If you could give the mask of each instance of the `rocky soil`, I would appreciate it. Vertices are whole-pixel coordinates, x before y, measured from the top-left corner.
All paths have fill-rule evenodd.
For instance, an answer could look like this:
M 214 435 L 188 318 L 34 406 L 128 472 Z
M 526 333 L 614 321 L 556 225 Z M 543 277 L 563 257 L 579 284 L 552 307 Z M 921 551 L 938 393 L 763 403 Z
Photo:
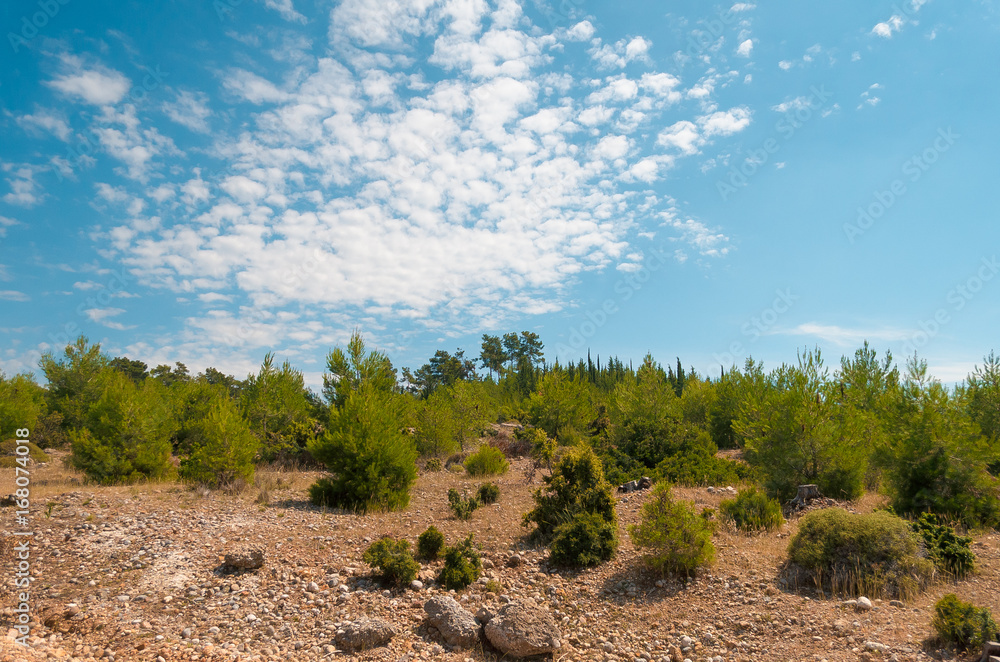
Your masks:
M 540 471 L 528 482 L 528 461 L 515 461 L 509 474 L 495 479 L 501 489 L 500 503 L 477 510 L 468 523 L 451 518 L 446 495 L 451 486 L 472 493 L 482 481 L 447 472 L 421 474 L 406 511 L 365 516 L 316 509 L 308 503 L 306 488 L 319 475 L 302 472 L 260 472 L 257 485 L 236 496 L 171 484 L 102 488 L 86 485 L 56 461 L 33 470 L 32 635 L 27 650 L 1 634 L 13 624 L 15 559 L 8 543 L 2 553 L 3 584 L 0 588 L 0 660 L 328 660 L 499 660 L 502 654 L 482 637 L 472 648 L 449 645 L 439 628 L 429 625 L 425 604 L 433 597 L 450 595 L 470 614 L 499 614 L 505 604 L 532 599 L 560 631 L 552 659 L 617 661 L 898 660 L 952 659 L 930 639 L 933 602 L 949 591 L 1000 614 L 1000 534 L 990 533 L 975 539 L 981 573 L 960 583 L 940 583 L 910 603 L 849 603 L 806 587 L 789 587 L 780 582 L 780 568 L 796 518 L 778 532 L 752 538 L 722 529 L 716 536 L 717 563 L 696 579 L 659 578 L 646 571 L 626 532 L 650 492 L 618 495 L 622 545 L 615 560 L 595 569 L 575 573 L 548 567 L 545 549 L 531 547 L 519 522 L 540 482 Z M 478 584 L 451 595 L 434 582 L 440 563 L 424 565 L 416 586 L 400 589 L 379 585 L 360 556 L 370 543 L 385 534 L 412 540 L 433 523 L 452 544 L 472 532 L 482 549 L 485 571 Z M 235 571 L 223 564 L 225 554 L 253 545 L 265 551 L 263 567 Z M 725 489 L 676 489 L 676 493 L 702 507 L 715 507 L 729 494 Z M 0 509 L 4 534 L 14 528 L 12 508 Z M 874 496 L 848 507 L 866 512 L 880 503 Z M 13 475 L 0 477 L 0 495 L 14 491 Z M 357 651 L 355 645 L 389 637 L 387 644 Z

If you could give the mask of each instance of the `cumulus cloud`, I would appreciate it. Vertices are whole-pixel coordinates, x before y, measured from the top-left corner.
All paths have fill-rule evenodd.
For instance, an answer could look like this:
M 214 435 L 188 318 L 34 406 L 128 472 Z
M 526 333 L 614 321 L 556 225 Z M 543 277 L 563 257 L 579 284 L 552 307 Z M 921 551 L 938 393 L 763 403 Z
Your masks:
M 39 109 L 34 113 L 16 117 L 17 124 L 30 133 L 37 135 L 42 132 L 49 133 L 61 140 L 66 141 L 70 137 L 71 131 L 68 123 L 64 117 L 52 110 L 44 109 Z
M 740 43 L 736 51 L 737 55 L 747 58 L 751 56 L 754 44 L 752 39 L 747 39 Z
M 85 64 L 82 58 L 69 54 L 65 54 L 60 57 L 62 73 L 56 77 L 46 82 L 47 85 L 67 96 L 95 105 L 107 105 L 116 104 L 124 98 L 131 86 L 130 81 L 121 73 L 100 64 Z
M 171 120 L 199 133 L 209 133 L 209 126 L 207 120 L 211 115 L 211 111 L 208 106 L 208 97 L 204 93 L 183 90 L 177 91 L 174 101 L 163 104 L 163 110 Z

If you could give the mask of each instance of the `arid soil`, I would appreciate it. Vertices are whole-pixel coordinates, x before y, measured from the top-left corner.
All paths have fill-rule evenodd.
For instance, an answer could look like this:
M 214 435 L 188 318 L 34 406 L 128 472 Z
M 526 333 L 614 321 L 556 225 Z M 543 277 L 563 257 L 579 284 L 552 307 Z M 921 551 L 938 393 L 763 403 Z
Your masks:
M 514 461 L 510 473 L 493 480 L 501 487 L 500 503 L 476 511 L 468 523 L 451 518 L 445 494 L 452 487 L 473 493 L 482 481 L 446 471 L 420 474 L 406 511 L 363 516 L 323 511 L 308 504 L 307 489 L 318 473 L 283 471 L 259 471 L 256 485 L 234 496 L 173 483 L 106 488 L 83 484 L 80 476 L 64 468 L 58 458 L 34 469 L 32 477 L 32 635 L 27 649 L 2 636 L 13 623 L 15 560 L 8 531 L 15 528 L 13 508 L 0 509 L 3 526 L 0 661 L 53 659 L 164 660 L 497 660 L 501 656 L 486 643 L 472 650 L 450 650 L 425 624 L 424 602 L 443 591 L 434 582 L 440 563 L 423 565 L 420 589 L 399 589 L 378 585 L 360 556 L 370 542 L 385 534 L 415 540 L 432 523 L 444 532 L 449 545 L 474 532 L 486 569 L 480 582 L 454 596 L 473 614 L 483 604 L 495 609 L 508 600 L 531 596 L 553 614 L 564 636 L 555 660 L 779 660 L 913 660 L 953 658 L 934 643 L 930 624 L 934 602 L 949 591 L 1000 614 L 1000 536 L 994 532 L 975 538 L 980 573 L 960 583 L 939 583 L 911 602 L 897 607 L 875 599 L 873 610 L 861 613 L 810 587 L 786 588 L 778 579 L 788 541 L 798 525 L 795 517 L 778 532 L 752 537 L 719 528 L 716 564 L 692 581 L 657 577 L 644 569 L 640 551 L 632 546 L 626 528 L 637 521 L 648 491 L 618 497 L 622 544 L 614 561 L 580 573 L 549 568 L 545 549 L 532 547 L 520 522 L 541 482 L 541 471 L 528 481 L 529 460 Z M 333 639 L 343 622 L 376 617 L 392 622 L 398 633 L 388 645 L 360 653 L 340 652 Z M 266 565 L 255 571 L 228 573 L 221 564 L 224 553 L 245 542 L 266 548 Z M 726 492 L 680 487 L 675 493 L 701 507 L 717 507 Z M 880 505 L 879 497 L 870 496 L 847 507 L 862 513 Z M 14 491 L 13 470 L 2 470 L 0 495 Z

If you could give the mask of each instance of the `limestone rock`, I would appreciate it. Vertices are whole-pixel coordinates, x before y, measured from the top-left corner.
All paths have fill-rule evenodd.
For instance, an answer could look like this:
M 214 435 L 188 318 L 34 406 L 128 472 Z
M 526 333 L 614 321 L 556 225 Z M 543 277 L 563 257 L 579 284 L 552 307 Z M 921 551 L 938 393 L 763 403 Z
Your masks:
M 224 565 L 231 569 L 244 570 L 257 569 L 264 565 L 265 556 L 262 548 L 255 546 L 243 546 L 225 554 L 224 561 Z
M 440 596 L 429 599 L 424 605 L 424 609 L 428 616 L 428 623 L 437 628 L 446 642 L 453 646 L 464 648 L 473 648 L 479 641 L 480 625 L 471 613 L 463 608 L 453 598 L 446 596 Z
M 561 633 L 549 613 L 543 610 L 531 599 L 520 601 L 513 601 L 503 606 L 496 615 L 485 627 L 485 633 L 490 643 L 504 654 L 519 657 L 553 653 L 561 647 Z
M 364 650 L 384 645 L 388 643 L 396 633 L 395 628 L 389 623 L 380 619 L 369 619 L 346 624 L 337 632 L 335 639 L 338 645 L 345 649 L 356 650 Z

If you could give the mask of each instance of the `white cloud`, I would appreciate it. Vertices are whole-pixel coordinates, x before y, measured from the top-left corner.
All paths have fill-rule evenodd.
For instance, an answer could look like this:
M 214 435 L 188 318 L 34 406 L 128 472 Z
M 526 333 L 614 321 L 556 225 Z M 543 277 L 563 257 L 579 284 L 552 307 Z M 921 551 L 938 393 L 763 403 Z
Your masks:
M 743 12 L 752 10 L 756 8 L 756 4 L 746 3 L 735 3 L 730 9 L 730 11 L 735 12 Z
M 30 297 L 26 294 L 22 292 L 9 290 L 0 290 L 0 299 L 5 300 L 19 302 L 25 302 L 30 300 Z
M 794 64 L 792 61 L 787 60 L 779 61 L 778 66 L 783 70 L 787 70 L 791 69 Z
M 1 198 L 9 204 L 27 207 L 31 207 L 40 202 L 42 198 L 37 192 L 38 186 L 35 177 L 37 170 L 29 166 L 15 166 L 11 164 L 3 164 L 3 170 L 11 175 L 6 179 L 11 191 Z
M 16 225 L 20 225 L 20 222 L 14 219 L 4 216 L 0 216 L 0 238 L 6 237 L 7 232 L 7 228 Z
M 105 327 L 117 330 L 128 330 L 136 328 L 134 325 L 127 326 L 109 319 L 120 315 L 126 312 L 123 308 L 108 308 L 96 308 L 86 309 L 83 311 L 90 320 Z
M 673 147 L 688 155 L 697 154 L 704 141 L 697 125 L 691 121 L 683 120 L 677 122 L 660 133 L 657 139 L 658 144 L 667 147 Z
M 777 329 L 773 333 L 783 335 L 807 336 L 834 343 L 839 346 L 851 346 L 856 347 L 866 341 L 899 341 L 906 340 L 910 334 L 904 330 L 889 328 L 854 329 L 841 327 L 836 325 L 826 325 L 814 322 L 807 322 L 790 329 Z
M 281 102 L 287 99 L 288 95 L 280 90 L 272 83 L 251 72 L 237 68 L 232 70 L 225 76 L 224 87 L 240 98 L 251 103 L 256 104 Z
M 75 97 L 94 105 L 114 105 L 123 99 L 131 87 L 131 83 L 122 73 L 99 64 L 86 65 L 81 58 L 73 55 L 65 54 L 60 57 L 63 73 L 55 78 L 46 82 L 47 85 L 70 97 Z
M 887 20 L 887 21 L 876 24 L 871 30 L 871 34 L 887 39 L 891 38 L 893 34 L 901 29 L 904 23 L 902 16 L 894 15 Z
M 265 0 L 265 4 L 268 8 L 277 10 L 283 18 L 288 21 L 303 23 L 307 22 L 306 17 L 296 11 L 291 0 Z
M 590 21 L 585 20 L 576 24 L 566 32 L 566 37 L 572 41 L 586 41 L 592 38 L 596 30 Z
M 743 130 L 751 123 L 751 113 L 748 107 L 737 107 L 727 111 L 720 111 L 698 118 L 698 122 L 707 137 L 718 136 L 728 136 Z
M 719 258 L 730 252 L 729 237 L 720 232 L 712 230 L 702 222 L 692 219 L 682 220 L 678 218 L 676 208 L 660 214 L 664 225 L 680 231 L 681 239 L 692 246 L 703 256 Z M 682 256 L 681 261 L 686 260 L 686 256 Z
M 652 45 L 650 41 L 640 36 L 627 40 L 620 40 L 613 44 L 600 44 L 600 40 L 595 40 L 595 45 L 588 51 L 599 67 L 607 69 L 622 68 L 632 61 L 648 61 L 648 52 Z
M 209 133 L 210 129 L 207 120 L 211 115 L 211 111 L 208 106 L 208 98 L 204 93 L 181 90 L 176 93 L 175 100 L 163 105 L 163 110 L 171 120 L 200 133 Z
M 61 140 L 66 141 L 71 134 L 71 130 L 67 122 L 63 117 L 48 109 L 38 109 L 35 113 L 16 117 L 17 124 L 30 133 L 37 134 L 42 131 L 50 133 Z
M 748 39 L 740 43 L 736 51 L 737 55 L 747 58 L 751 56 L 754 44 L 752 39 Z

